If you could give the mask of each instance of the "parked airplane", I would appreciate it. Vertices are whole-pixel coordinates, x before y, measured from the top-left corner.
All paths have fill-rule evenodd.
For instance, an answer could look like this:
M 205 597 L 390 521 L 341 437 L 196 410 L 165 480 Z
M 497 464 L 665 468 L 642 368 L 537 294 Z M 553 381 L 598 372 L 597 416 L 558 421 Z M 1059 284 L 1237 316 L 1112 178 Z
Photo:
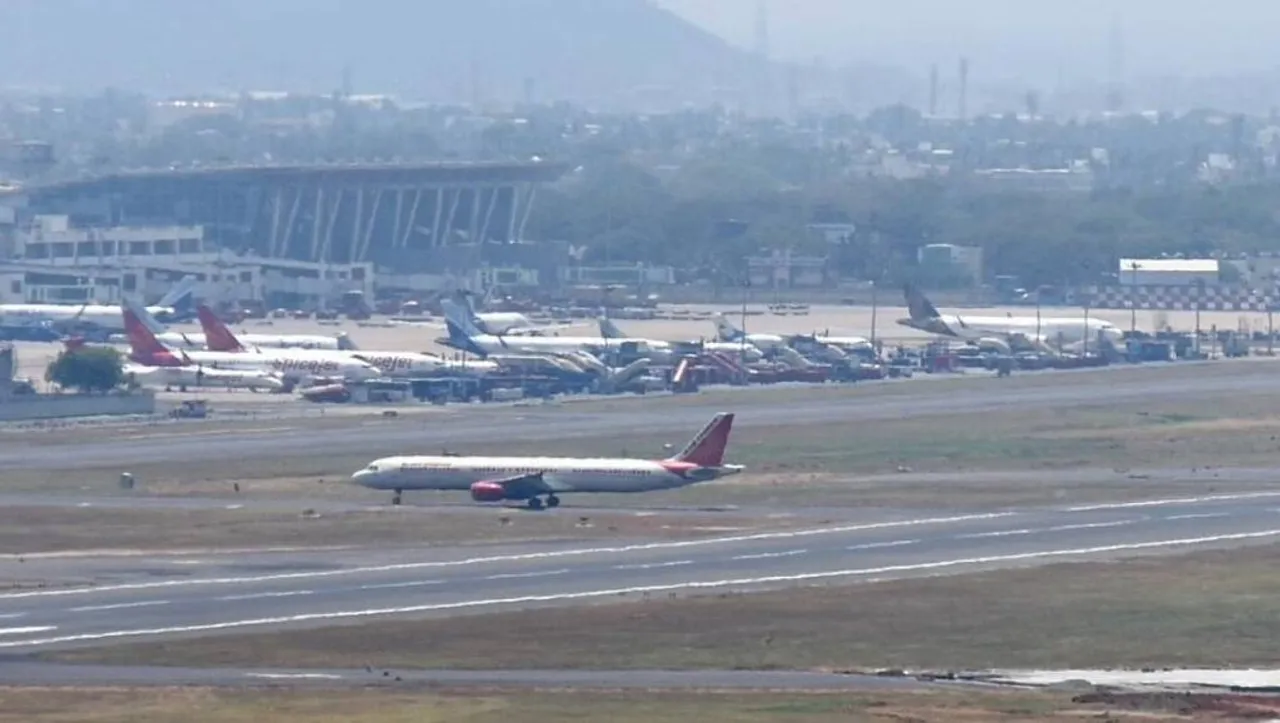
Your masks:
M 34 333 L 53 332 L 54 339 L 61 335 L 72 335 L 105 339 L 113 332 L 123 331 L 120 308 L 116 306 L 93 304 L 25 304 L 0 304 L 0 334 L 12 338 L 21 338 Z M 156 305 L 146 308 L 154 317 L 171 320 L 185 316 L 191 307 L 192 293 L 197 283 L 194 276 L 187 276 L 177 284 Z
M 495 362 L 483 360 L 455 361 L 434 355 L 417 352 L 400 352 L 340 350 L 328 352 L 333 355 L 340 355 L 372 365 L 385 376 L 393 378 L 419 378 L 447 374 L 471 376 L 488 374 L 497 371 L 498 366 Z M 197 314 L 211 350 L 238 354 L 259 353 L 261 349 L 242 342 L 207 306 L 201 305 L 197 307 Z
M 1064 317 L 1060 316 L 1015 316 L 1011 314 L 1001 317 L 941 314 L 925 296 L 910 283 L 903 288 L 910 317 L 898 320 L 898 324 L 935 334 L 1008 347 L 1010 340 L 1020 340 L 1033 347 L 1077 346 L 1088 340 L 1095 344 L 1100 341 L 1116 344 L 1123 340 L 1123 332 L 1108 321 L 1082 315 Z
M 742 472 L 742 466 L 724 464 L 724 457 L 734 417 L 733 413 L 722 413 L 715 416 L 681 452 L 664 460 L 609 458 L 438 456 L 402 456 L 377 459 L 352 476 L 354 483 L 373 489 L 394 491 L 393 504 L 400 504 L 403 490 L 468 490 L 473 500 L 483 502 L 522 500 L 533 510 L 544 506 L 555 507 L 560 503 L 559 494 L 573 492 L 616 493 L 635 493 L 678 488 Z
M 302 334 L 275 334 L 245 333 L 238 337 L 246 346 L 261 348 L 286 348 L 340 350 L 353 350 L 357 348 L 344 331 L 333 336 Z M 209 349 L 205 333 L 170 332 L 150 314 L 145 314 L 141 320 L 148 327 L 161 343 L 172 348 L 195 350 Z M 111 336 L 110 340 L 114 343 L 128 342 L 125 334 Z
M 123 305 L 122 314 L 131 349 L 131 361 L 148 366 L 185 366 L 193 364 L 203 369 L 223 369 L 279 373 L 288 388 L 303 380 L 318 377 L 340 377 L 346 380 L 362 380 L 381 376 L 380 371 L 369 363 L 350 357 L 347 353 L 297 349 L 268 349 L 251 353 L 239 352 L 172 350 L 162 344 L 141 320 L 146 311 L 127 299 Z
M 206 368 L 189 361 L 181 366 L 150 366 L 134 363 L 126 364 L 123 371 L 128 378 L 140 385 L 168 388 L 177 387 L 184 390 L 189 387 L 204 388 L 214 387 L 218 388 L 281 391 L 286 384 L 280 375 L 264 371 L 229 369 Z
M 783 335 L 759 333 L 747 333 L 730 322 L 724 314 L 716 314 L 715 319 L 718 342 L 745 342 L 765 351 L 788 346 L 788 337 Z
M 636 355 L 645 357 L 655 362 L 664 362 L 670 359 L 673 350 L 668 342 L 633 338 L 608 339 L 601 337 L 571 336 L 538 336 L 528 335 L 514 336 L 485 334 L 476 326 L 468 308 L 446 298 L 440 301 L 446 315 L 447 339 L 441 339 L 440 343 L 481 357 L 509 352 L 556 353 L 569 353 L 581 351 L 597 354 L 608 350 L 633 349 Z
M 739 342 L 699 341 L 686 342 L 690 347 L 697 348 L 707 351 L 722 352 L 741 356 L 745 362 L 756 362 L 764 358 L 760 349 L 751 344 L 743 344 Z M 621 339 L 629 337 L 612 320 L 602 316 L 598 322 L 601 336 L 607 339 Z M 680 345 L 683 342 L 671 342 L 673 347 Z

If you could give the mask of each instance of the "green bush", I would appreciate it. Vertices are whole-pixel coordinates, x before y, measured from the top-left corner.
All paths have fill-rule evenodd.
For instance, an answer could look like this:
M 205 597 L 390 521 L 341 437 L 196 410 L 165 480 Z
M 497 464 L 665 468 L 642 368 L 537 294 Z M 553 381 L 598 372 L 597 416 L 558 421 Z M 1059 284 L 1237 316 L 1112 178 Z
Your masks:
M 104 392 L 109 391 L 121 385 L 125 379 L 122 356 L 116 349 L 105 347 L 87 347 L 63 352 L 47 367 L 45 379 L 63 388 L 72 388 L 84 392 Z

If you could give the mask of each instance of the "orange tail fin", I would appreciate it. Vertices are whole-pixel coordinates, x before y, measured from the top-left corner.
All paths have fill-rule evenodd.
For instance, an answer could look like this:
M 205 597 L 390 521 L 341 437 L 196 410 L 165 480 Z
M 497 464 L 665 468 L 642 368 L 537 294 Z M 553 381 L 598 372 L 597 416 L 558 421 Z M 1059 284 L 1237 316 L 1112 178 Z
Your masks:
M 723 462 L 734 417 L 734 413 L 722 413 L 715 416 L 689 443 L 679 454 L 672 458 L 673 461 L 685 462 L 705 467 L 720 467 Z
M 233 334 L 208 306 L 202 304 L 197 307 L 197 314 L 201 325 L 206 337 L 206 345 L 209 350 L 225 352 L 242 352 L 246 349 Z

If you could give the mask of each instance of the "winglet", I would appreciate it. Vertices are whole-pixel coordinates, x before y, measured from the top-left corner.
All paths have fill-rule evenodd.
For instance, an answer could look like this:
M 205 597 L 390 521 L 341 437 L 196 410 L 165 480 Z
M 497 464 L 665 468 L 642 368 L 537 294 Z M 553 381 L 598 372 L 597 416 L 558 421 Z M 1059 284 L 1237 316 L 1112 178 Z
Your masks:
M 197 315 L 206 337 L 206 346 L 210 351 L 233 352 L 242 352 L 246 350 L 236 337 L 214 313 L 207 305 L 201 304 L 197 306 Z
M 671 458 L 671 461 L 684 462 L 710 468 L 720 467 L 723 462 L 734 417 L 734 413 L 720 413 L 715 416 L 688 444 L 680 453 Z

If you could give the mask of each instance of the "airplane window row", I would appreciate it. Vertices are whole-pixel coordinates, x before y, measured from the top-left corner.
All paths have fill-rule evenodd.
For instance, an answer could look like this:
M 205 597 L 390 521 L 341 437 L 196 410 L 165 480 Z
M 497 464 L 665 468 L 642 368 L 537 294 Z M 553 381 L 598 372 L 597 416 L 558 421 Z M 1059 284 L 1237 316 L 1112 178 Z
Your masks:
M 555 470 L 548 470 L 536 468 L 509 468 L 487 467 L 485 468 L 470 468 L 465 471 L 483 474 L 497 474 L 510 475 L 537 474 L 543 472 L 555 473 Z M 636 475 L 651 476 L 656 473 L 650 470 L 625 470 L 598 469 L 594 470 L 572 470 L 576 472 L 584 472 L 597 475 L 620 476 L 632 476 Z M 424 464 L 406 464 L 401 468 L 408 470 L 425 470 L 448 471 L 458 469 L 450 466 Z

